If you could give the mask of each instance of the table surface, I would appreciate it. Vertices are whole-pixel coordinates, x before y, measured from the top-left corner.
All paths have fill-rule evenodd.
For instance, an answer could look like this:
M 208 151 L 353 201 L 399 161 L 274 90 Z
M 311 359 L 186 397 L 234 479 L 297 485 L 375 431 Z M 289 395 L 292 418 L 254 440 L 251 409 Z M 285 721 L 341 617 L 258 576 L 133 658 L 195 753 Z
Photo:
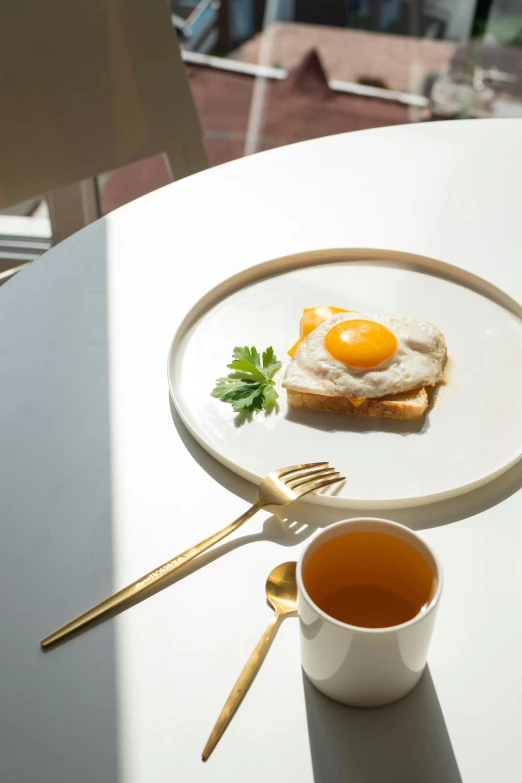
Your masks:
M 391 248 L 434 257 L 473 271 L 522 301 L 522 191 L 521 120 L 487 120 L 405 126 L 342 135 L 282 148 L 221 166 L 161 189 L 109 215 L 56 247 L 0 289 L 0 750 L 3 783 L 148 783 L 159 780 L 266 783 L 272 781 L 386 783 L 487 783 L 522 779 L 522 702 L 520 597 L 522 593 L 522 463 L 481 489 L 451 501 L 386 514 L 418 530 L 436 548 L 445 570 L 445 590 L 426 674 L 418 688 L 400 703 L 377 711 L 352 710 L 329 701 L 303 680 L 299 659 L 297 619 L 286 619 L 257 679 L 208 764 L 200 762 L 200 752 L 232 684 L 271 614 L 264 600 L 264 581 L 274 564 L 297 557 L 307 538 L 330 521 L 359 514 L 300 503 L 285 524 L 262 512 L 234 537 L 203 559 L 207 566 L 120 615 L 48 653 L 40 652 L 39 639 L 107 595 L 240 515 L 257 491 L 211 458 L 189 437 L 169 403 L 165 364 L 170 340 L 186 311 L 212 286 L 249 265 L 298 251 L 334 247 Z

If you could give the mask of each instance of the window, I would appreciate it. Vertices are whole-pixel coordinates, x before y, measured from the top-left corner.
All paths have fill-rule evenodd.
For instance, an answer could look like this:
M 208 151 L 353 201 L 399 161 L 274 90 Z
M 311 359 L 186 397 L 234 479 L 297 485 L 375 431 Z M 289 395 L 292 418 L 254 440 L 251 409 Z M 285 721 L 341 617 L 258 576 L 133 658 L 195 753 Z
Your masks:
M 522 13 L 519 0 L 168 0 L 169 15 L 177 33 L 193 95 L 201 121 L 210 165 L 216 165 L 249 154 L 286 144 L 335 133 L 412 122 L 481 117 L 522 117 Z M 0 215 L 0 274 L 7 265 L 34 258 L 50 246 L 50 223 L 45 199 L 36 199 L 10 207 Z M 161 154 L 98 177 L 101 208 L 103 214 L 170 181 L 169 170 Z

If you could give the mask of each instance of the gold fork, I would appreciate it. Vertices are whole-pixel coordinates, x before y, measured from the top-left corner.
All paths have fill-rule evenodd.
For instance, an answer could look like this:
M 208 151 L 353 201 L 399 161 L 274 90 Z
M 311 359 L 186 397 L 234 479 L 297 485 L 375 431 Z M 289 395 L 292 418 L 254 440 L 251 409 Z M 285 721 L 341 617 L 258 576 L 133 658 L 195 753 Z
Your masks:
M 310 493 L 344 480 L 334 468 L 329 468 L 327 461 L 290 466 L 273 472 L 264 478 L 260 484 L 258 500 L 241 516 L 223 529 L 180 554 L 98 604 L 41 641 L 42 648 L 46 649 L 70 636 L 74 633 L 100 620 L 116 610 L 122 610 L 139 596 L 144 595 L 189 562 L 238 529 L 259 510 L 271 506 L 280 506 L 285 505 Z

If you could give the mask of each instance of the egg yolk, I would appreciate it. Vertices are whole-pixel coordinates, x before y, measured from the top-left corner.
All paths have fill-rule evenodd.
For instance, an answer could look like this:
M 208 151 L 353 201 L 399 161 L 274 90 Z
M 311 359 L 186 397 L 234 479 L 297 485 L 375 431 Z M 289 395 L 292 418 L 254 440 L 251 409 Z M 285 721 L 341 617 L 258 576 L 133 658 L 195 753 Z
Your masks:
M 338 323 L 327 332 L 324 342 L 327 351 L 337 360 L 349 366 L 359 369 L 368 369 L 378 366 L 395 354 L 397 347 L 397 339 L 391 331 L 379 323 L 365 320 L 351 320 Z
M 314 330 L 328 318 L 335 314 L 343 312 L 351 312 L 350 310 L 329 306 L 321 306 L 319 307 L 304 308 L 300 324 L 300 336 L 298 341 L 292 346 L 288 352 L 289 356 L 293 356 L 301 342 Z

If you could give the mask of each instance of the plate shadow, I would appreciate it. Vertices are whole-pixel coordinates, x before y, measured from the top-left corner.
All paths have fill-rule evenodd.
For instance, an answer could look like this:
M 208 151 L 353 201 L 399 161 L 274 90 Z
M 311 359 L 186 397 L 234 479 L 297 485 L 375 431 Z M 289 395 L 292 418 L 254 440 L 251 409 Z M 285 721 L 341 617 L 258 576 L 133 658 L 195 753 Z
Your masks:
M 316 529 L 344 519 L 362 516 L 372 516 L 388 518 L 410 527 L 415 530 L 422 530 L 447 525 L 476 515 L 504 501 L 522 488 L 522 459 L 494 480 L 476 489 L 456 497 L 420 506 L 393 509 L 371 508 L 341 508 L 317 505 L 304 501 L 297 501 L 284 508 L 284 518 L 305 525 L 309 525 Z M 257 498 L 257 487 L 247 480 L 240 477 L 217 461 L 196 441 L 185 427 L 169 397 L 171 414 L 176 431 L 190 454 L 210 476 L 225 488 L 252 504 Z

